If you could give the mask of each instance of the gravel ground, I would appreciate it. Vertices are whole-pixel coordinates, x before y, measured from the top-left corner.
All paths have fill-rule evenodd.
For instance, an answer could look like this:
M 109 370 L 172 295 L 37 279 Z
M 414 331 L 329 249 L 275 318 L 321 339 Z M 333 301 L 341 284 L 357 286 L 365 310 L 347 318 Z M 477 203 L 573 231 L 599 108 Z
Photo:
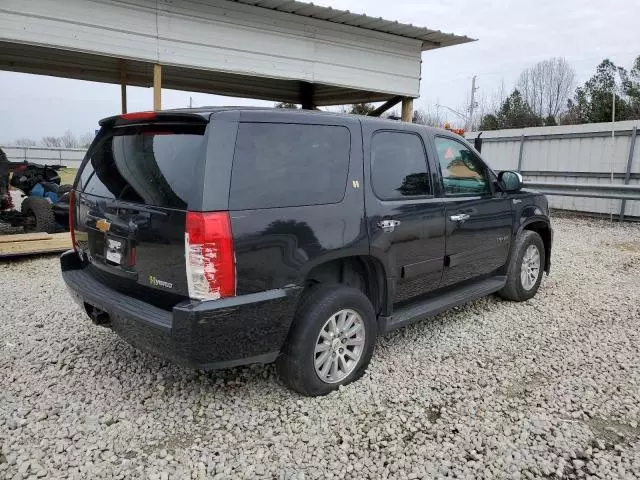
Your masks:
M 0 321 L 0 478 L 257 478 L 282 479 L 349 478 L 640 478 L 640 226 L 562 218 L 555 221 L 556 236 L 552 272 L 535 298 L 521 305 L 490 297 L 381 338 L 368 373 L 360 381 L 324 398 L 301 398 L 279 384 L 272 366 L 241 368 L 210 374 L 183 370 L 133 349 L 108 330 L 92 326 L 67 294 L 54 257 L 0 263 L 2 302 Z

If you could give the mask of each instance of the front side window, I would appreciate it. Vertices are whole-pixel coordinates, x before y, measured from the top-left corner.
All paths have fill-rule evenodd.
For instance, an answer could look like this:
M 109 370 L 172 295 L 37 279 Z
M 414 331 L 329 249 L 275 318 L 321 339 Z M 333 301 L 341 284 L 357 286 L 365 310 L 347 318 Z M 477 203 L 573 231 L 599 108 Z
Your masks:
M 372 139 L 371 148 L 371 169 L 372 187 L 377 197 L 384 200 L 392 200 L 415 196 L 432 195 L 429 176 L 427 169 L 427 161 L 422 141 L 418 135 L 404 132 L 382 131 L 375 134 Z
M 346 186 L 350 153 L 350 132 L 345 126 L 257 123 L 240 123 L 233 163 L 230 197 L 230 209 L 235 210 L 284 207 L 338 203 L 343 199 Z
M 445 195 L 482 195 L 490 192 L 489 183 L 485 166 L 473 153 L 472 151 L 463 144 L 452 139 L 441 137 L 436 137 L 435 143 L 443 179 Z

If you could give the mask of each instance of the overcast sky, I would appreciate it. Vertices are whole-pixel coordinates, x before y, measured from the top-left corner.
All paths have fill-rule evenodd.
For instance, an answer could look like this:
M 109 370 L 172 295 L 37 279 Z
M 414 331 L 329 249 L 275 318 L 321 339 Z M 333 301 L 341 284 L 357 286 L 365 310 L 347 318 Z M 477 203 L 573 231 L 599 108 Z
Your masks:
M 628 69 L 640 50 L 637 9 L 640 0 L 453 0 L 314 0 L 315 4 L 333 7 L 477 38 L 477 42 L 423 53 L 421 95 L 415 106 L 435 112 L 437 102 L 461 111 L 468 99 L 472 75 L 477 75 L 478 97 L 490 101 L 503 83 L 508 91 L 512 88 L 520 72 L 538 61 L 554 56 L 564 56 L 576 71 L 579 84 L 592 75 L 597 65 L 605 56 Z M 20 137 L 40 138 L 47 135 L 60 136 L 68 129 L 78 135 L 94 131 L 100 118 L 119 112 L 120 86 L 0 71 L 0 144 L 6 144 Z M 242 100 L 203 94 L 163 90 L 163 108 L 188 107 L 190 95 L 195 106 L 235 104 L 273 104 L 251 100 Z M 152 89 L 128 87 L 129 111 L 148 110 L 152 105 Z

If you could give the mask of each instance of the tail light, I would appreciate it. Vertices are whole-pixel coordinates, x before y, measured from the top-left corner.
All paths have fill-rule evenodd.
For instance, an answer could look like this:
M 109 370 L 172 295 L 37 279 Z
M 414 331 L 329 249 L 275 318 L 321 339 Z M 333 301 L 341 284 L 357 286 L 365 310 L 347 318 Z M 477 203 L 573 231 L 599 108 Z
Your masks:
M 187 212 L 185 235 L 185 248 L 186 266 L 189 294 L 191 298 L 202 300 L 209 300 L 233 296 L 235 295 L 236 280 L 235 269 L 235 259 L 229 214 L 225 212 Z
M 128 266 L 132 267 L 136 265 L 136 259 L 137 255 L 136 246 L 132 246 L 130 250 L 129 255 Z
M 71 235 L 72 248 L 77 251 L 77 245 L 75 237 L 74 225 L 75 221 L 75 192 L 72 188 L 69 193 L 69 225 L 70 237 Z

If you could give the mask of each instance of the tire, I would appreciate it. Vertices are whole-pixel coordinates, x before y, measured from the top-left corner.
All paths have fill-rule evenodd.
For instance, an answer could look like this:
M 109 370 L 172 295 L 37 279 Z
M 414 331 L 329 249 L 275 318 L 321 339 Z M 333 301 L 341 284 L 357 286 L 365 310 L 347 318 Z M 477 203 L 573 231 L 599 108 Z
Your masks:
M 56 223 L 54 214 L 51 203 L 47 199 L 39 197 L 27 197 L 23 202 L 21 208 L 23 214 L 32 218 L 28 228 L 25 224 L 25 231 L 34 232 L 38 232 L 55 233 L 56 229 Z
M 539 288 L 543 276 L 546 254 L 543 241 L 539 234 L 533 231 L 525 230 L 517 237 L 511 253 L 508 268 L 506 285 L 498 293 L 499 296 L 505 299 L 513 301 L 525 301 L 535 296 Z M 538 266 L 535 281 L 528 279 L 523 279 L 523 268 L 527 268 L 523 263 L 524 258 L 532 253 L 535 249 L 538 253 Z M 535 261 L 535 255 L 530 259 Z
M 319 284 L 304 293 L 283 351 L 276 361 L 276 369 L 282 381 L 290 388 L 304 395 L 311 396 L 322 396 L 361 377 L 364 373 L 373 354 L 377 333 L 377 320 L 372 304 L 361 290 L 338 284 Z M 334 326 L 339 330 L 343 327 L 343 332 L 329 343 L 332 318 L 335 322 Z M 330 363 L 325 379 L 321 379 L 322 367 L 326 367 Z M 357 332 L 341 340 L 344 330 Z M 332 369 L 334 363 L 339 367 L 336 371 Z M 320 362 L 319 367 L 320 373 L 316 368 L 316 362 Z

